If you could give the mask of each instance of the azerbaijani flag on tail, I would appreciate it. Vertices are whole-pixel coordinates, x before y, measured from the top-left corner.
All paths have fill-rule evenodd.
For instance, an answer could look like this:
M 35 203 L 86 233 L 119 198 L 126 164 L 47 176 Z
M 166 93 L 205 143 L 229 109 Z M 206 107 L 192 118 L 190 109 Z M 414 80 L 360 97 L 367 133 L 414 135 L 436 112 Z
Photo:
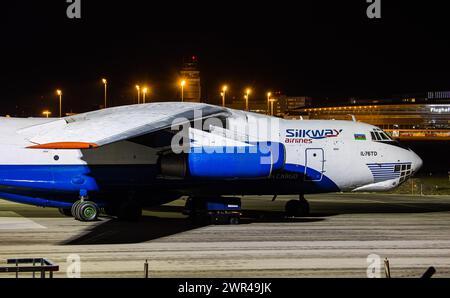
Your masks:
M 355 141 L 356 140 L 366 140 L 366 135 L 364 134 L 354 134 Z

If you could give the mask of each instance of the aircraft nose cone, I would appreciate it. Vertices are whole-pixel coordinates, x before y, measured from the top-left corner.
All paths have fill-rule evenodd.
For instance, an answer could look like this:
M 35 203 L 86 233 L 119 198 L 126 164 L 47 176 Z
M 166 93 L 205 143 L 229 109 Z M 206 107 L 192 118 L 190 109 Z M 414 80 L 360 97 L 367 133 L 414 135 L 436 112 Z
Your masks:
M 415 153 L 413 151 L 412 166 L 415 174 L 421 167 L 422 167 L 423 163 L 422 159 Z

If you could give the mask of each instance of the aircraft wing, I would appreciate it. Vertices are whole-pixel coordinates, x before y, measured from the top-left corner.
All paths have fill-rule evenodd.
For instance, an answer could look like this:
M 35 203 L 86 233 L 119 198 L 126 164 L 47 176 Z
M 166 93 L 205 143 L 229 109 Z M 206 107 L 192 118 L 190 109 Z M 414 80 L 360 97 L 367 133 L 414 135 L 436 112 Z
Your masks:
M 85 149 L 98 147 L 107 144 L 139 136 L 171 127 L 175 120 L 182 122 L 190 121 L 215 116 L 228 114 L 227 109 L 221 107 L 199 103 L 165 102 L 115 107 L 66 117 L 47 123 L 36 125 L 19 130 L 18 133 L 23 135 L 29 142 L 34 143 L 27 148 L 54 149 Z

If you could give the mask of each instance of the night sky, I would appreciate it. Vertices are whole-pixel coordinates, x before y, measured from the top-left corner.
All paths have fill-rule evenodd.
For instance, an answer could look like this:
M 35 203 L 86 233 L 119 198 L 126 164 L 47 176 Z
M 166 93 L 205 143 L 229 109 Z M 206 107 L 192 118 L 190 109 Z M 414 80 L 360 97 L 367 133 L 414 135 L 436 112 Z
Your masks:
M 304 3 L 277 1 L 269 4 L 261 1 L 193 2 L 165 2 L 157 4 L 153 1 L 104 1 L 82 0 L 82 20 L 67 19 L 65 12 L 67 5 L 64 0 L 54 1 L 16 1 L 1 6 L 0 114 L 36 116 L 45 108 L 57 111 L 56 88 L 63 89 L 64 111 L 82 112 L 94 109 L 102 102 L 103 94 L 102 77 L 108 78 L 110 103 L 114 105 L 130 104 L 135 93 L 134 85 L 147 83 L 151 88 L 150 100 L 168 100 L 176 98 L 178 72 L 184 56 L 196 55 L 199 59 L 204 97 L 208 103 L 219 103 L 218 88 L 224 83 L 229 84 L 231 96 L 239 97 L 246 86 L 251 86 L 255 91 L 254 98 L 262 98 L 267 90 L 278 90 L 289 95 L 306 95 L 314 97 L 319 102 L 326 98 L 333 100 L 352 96 L 369 97 L 436 90 L 450 90 L 450 19 L 447 8 L 424 3 L 411 5 L 408 1 L 382 1 L 382 19 L 376 20 L 368 19 L 365 14 L 367 1 L 313 1 Z

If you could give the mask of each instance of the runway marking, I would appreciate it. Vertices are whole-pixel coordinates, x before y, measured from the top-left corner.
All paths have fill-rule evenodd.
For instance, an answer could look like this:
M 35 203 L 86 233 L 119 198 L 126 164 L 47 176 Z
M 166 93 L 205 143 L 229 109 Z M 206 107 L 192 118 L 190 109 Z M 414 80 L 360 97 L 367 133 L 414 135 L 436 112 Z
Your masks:
M 0 230 L 16 230 L 39 229 L 47 229 L 47 227 L 41 225 L 28 218 L 23 217 L 16 213 L 17 212 L 9 211 L 0 211 Z

